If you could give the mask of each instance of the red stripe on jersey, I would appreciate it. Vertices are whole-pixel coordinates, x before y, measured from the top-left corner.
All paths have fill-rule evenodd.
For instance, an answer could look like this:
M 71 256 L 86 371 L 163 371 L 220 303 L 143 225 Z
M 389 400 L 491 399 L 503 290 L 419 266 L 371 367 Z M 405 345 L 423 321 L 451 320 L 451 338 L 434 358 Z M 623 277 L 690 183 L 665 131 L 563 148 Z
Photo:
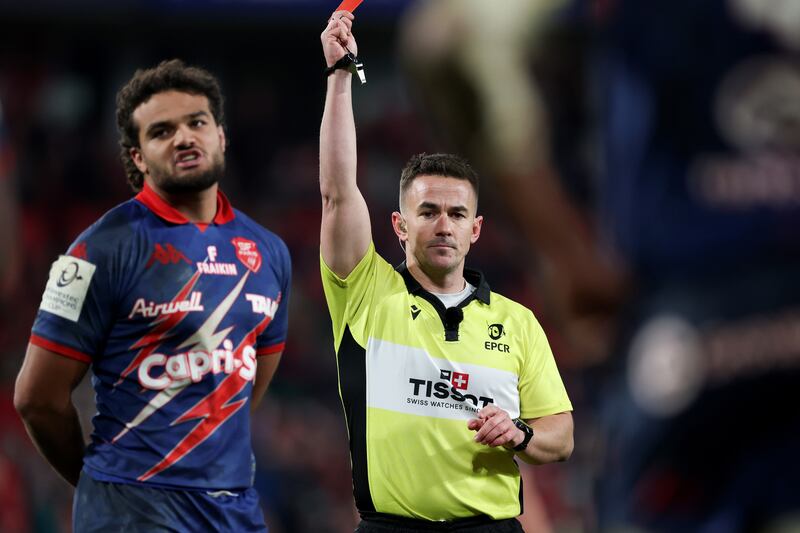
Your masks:
M 281 352 L 285 349 L 285 341 L 277 344 L 258 349 L 256 355 L 261 356 L 270 355 Z
M 29 341 L 30 343 L 65 357 L 87 363 L 91 363 L 93 359 L 89 355 L 64 345 L 56 343 L 34 334 L 31 334 Z

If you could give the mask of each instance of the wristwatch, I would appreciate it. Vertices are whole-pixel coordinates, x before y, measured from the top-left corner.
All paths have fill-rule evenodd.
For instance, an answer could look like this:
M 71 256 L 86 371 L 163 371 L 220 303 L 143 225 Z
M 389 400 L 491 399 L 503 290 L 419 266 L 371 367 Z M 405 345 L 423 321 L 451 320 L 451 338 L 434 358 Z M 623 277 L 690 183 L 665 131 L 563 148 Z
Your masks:
M 534 431 L 532 427 L 519 418 L 513 420 L 516 427 L 524 433 L 524 437 L 521 443 L 512 449 L 517 452 L 525 450 L 532 439 L 534 435 Z

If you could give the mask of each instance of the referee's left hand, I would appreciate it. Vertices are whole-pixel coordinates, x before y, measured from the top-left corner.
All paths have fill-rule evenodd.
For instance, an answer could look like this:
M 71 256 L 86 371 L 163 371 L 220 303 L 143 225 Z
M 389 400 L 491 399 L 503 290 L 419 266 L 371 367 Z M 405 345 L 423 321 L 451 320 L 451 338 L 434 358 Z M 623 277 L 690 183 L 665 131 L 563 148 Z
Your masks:
M 479 411 L 476 418 L 468 421 L 468 428 L 477 432 L 473 439 L 478 443 L 493 447 L 504 446 L 511 448 L 521 443 L 524 438 L 523 432 L 518 429 L 506 411 L 494 405 L 489 405 Z

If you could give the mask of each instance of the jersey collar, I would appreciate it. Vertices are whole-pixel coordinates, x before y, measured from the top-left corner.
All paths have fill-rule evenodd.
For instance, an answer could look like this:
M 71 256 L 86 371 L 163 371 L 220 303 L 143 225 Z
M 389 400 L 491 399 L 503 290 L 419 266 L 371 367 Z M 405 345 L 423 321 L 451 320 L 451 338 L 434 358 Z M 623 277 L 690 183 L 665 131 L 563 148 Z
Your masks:
M 488 305 L 490 302 L 490 296 L 491 290 L 482 272 L 476 270 L 464 268 L 464 278 L 471 284 L 476 287 L 476 291 L 473 293 L 475 298 Z M 405 261 L 395 268 L 402 276 L 405 282 L 408 292 L 415 295 L 420 293 L 431 294 L 424 289 L 408 270 Z
M 186 217 L 162 198 L 145 182 L 141 191 L 134 198 L 140 202 L 162 219 L 173 224 L 187 224 L 191 223 Z M 218 188 L 217 193 L 217 210 L 212 223 L 219 225 L 232 221 L 235 217 L 234 213 L 229 201 L 222 191 Z M 195 223 L 199 228 L 203 230 L 209 225 L 204 223 Z

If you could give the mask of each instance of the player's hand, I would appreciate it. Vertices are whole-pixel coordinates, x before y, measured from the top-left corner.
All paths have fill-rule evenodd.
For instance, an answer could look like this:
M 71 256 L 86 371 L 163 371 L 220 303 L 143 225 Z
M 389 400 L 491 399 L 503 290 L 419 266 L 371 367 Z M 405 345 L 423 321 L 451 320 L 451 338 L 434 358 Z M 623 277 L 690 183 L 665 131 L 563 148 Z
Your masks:
M 352 27 L 354 16 L 350 11 L 335 11 L 329 19 L 326 27 L 321 34 L 321 40 L 326 63 L 328 67 L 332 66 L 348 52 L 357 55 L 357 45 L 352 32 Z
M 477 418 L 468 421 L 468 428 L 476 432 L 474 440 L 479 443 L 492 447 L 504 446 L 511 448 L 521 443 L 524 438 L 523 432 L 517 428 L 513 421 L 509 416 L 507 412 L 494 405 L 490 405 L 478 411 Z

